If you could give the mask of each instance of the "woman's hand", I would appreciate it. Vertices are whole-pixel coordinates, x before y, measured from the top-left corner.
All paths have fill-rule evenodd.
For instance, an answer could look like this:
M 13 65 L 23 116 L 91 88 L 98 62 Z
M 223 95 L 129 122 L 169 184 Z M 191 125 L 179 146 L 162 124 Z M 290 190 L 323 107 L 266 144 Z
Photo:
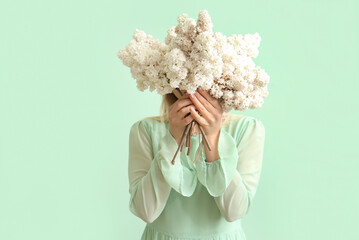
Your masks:
M 168 112 L 169 122 L 169 130 L 173 137 L 176 141 L 179 146 L 180 142 L 183 132 L 185 128 L 193 119 L 193 118 L 190 113 L 190 108 L 194 108 L 195 107 L 192 102 L 189 98 L 187 94 L 185 94 L 179 98 L 176 102 L 169 106 Z
M 195 108 L 191 108 L 191 116 L 200 124 L 204 131 L 207 137 L 216 138 L 219 134 L 221 126 L 223 114 L 223 110 L 222 107 L 217 99 L 213 97 L 206 91 L 199 87 L 197 92 L 192 95 L 193 96 L 189 95 L 189 97 L 195 106 Z M 194 109 L 196 108 L 199 112 L 199 113 Z
M 191 108 L 191 116 L 200 124 L 204 131 L 208 140 L 212 150 L 209 150 L 206 144 L 204 145 L 206 158 L 206 162 L 212 162 L 216 161 L 220 159 L 218 148 L 220 133 L 221 124 L 222 124 L 223 111 L 222 107 L 217 99 L 213 97 L 206 91 L 199 87 L 197 91 L 193 96 L 189 95 L 196 108 L 200 111 L 197 114 L 196 110 Z

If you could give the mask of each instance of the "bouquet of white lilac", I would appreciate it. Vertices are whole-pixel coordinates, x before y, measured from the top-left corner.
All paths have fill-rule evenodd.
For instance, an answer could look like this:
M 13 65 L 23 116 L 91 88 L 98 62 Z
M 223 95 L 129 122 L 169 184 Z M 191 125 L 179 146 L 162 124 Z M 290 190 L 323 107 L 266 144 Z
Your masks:
M 132 77 L 136 80 L 138 89 L 143 91 L 149 88 L 151 92 L 156 89 L 158 94 L 163 95 L 178 90 L 185 90 L 189 93 L 194 93 L 200 86 L 212 96 L 218 100 L 222 107 L 224 112 L 229 112 L 232 108 L 243 111 L 249 109 L 261 108 L 264 99 L 268 94 L 267 86 L 270 78 L 268 74 L 254 63 L 252 59 L 257 57 L 261 38 L 258 33 L 252 34 L 226 36 L 219 32 L 212 32 L 213 25 L 207 10 L 201 10 L 196 21 L 184 14 L 177 17 L 178 25 L 168 29 L 165 44 L 140 30 L 136 29 L 133 35 L 133 40 L 124 48 L 118 51 L 118 56 L 126 66 L 130 67 Z
M 177 88 L 185 90 L 189 93 L 194 93 L 199 86 L 208 91 L 211 95 L 219 100 L 225 112 L 229 112 L 232 108 L 243 111 L 248 109 L 261 108 L 264 99 L 268 94 L 267 86 L 270 78 L 268 74 L 254 63 L 252 59 L 257 57 L 261 38 L 258 33 L 252 34 L 226 36 L 219 32 L 213 33 L 213 25 L 207 10 L 201 10 L 197 22 L 185 14 L 180 15 L 177 19 L 178 25 L 168 29 L 168 34 L 165 40 L 165 44 L 155 39 L 141 30 L 136 29 L 133 35 L 133 39 L 125 48 L 118 51 L 118 56 L 126 66 L 130 67 L 132 76 L 136 79 L 138 89 L 143 91 L 149 88 L 151 92 L 156 89 L 159 94 L 163 95 L 171 92 Z

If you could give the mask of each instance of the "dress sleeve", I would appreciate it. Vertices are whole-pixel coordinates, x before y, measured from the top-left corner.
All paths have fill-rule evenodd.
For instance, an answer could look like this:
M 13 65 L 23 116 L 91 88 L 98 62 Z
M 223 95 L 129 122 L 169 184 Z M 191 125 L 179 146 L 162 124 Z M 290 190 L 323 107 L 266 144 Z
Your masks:
M 177 150 L 178 146 L 177 142 L 173 137 L 171 133 L 167 130 L 165 134 L 161 139 L 159 144 L 160 148 L 155 157 L 158 162 L 159 167 L 165 179 L 170 186 L 177 192 L 186 197 L 190 197 L 194 193 L 197 183 L 197 177 L 196 170 L 188 166 L 189 165 L 184 163 L 188 162 L 189 157 L 186 155 L 186 151 L 178 152 L 173 166 L 171 162 Z
M 265 137 L 265 129 L 263 124 L 261 121 L 251 117 L 246 123 L 246 129 L 240 140 L 237 148 L 238 150 L 238 164 L 236 170 L 230 183 L 226 190 L 221 196 L 215 197 L 215 201 L 220 211 L 227 221 L 235 221 L 247 214 L 251 206 L 256 192 L 260 177 L 262 165 Z
M 201 153 L 201 158 L 197 161 L 195 165 L 197 172 L 198 179 L 207 189 L 210 195 L 214 197 L 222 195 L 231 181 L 232 178 L 236 170 L 236 166 L 238 161 L 238 153 L 235 139 L 221 127 L 219 136 L 218 147 L 218 151 L 220 158 L 213 162 L 207 162 L 204 147 L 202 146 L 200 151 Z
M 146 222 L 151 224 L 161 213 L 165 206 L 171 190 L 171 187 L 185 196 L 192 194 L 196 186 L 195 177 L 190 170 L 183 167 L 177 156 L 176 164 L 172 166 L 171 161 L 177 148 L 177 143 L 169 131 L 160 140 L 159 144 L 160 148 L 155 156 L 153 156 L 152 143 L 151 138 L 147 131 L 143 120 L 139 120 L 131 126 L 129 137 L 129 156 L 128 167 L 129 189 L 130 196 L 129 207 L 131 212 Z

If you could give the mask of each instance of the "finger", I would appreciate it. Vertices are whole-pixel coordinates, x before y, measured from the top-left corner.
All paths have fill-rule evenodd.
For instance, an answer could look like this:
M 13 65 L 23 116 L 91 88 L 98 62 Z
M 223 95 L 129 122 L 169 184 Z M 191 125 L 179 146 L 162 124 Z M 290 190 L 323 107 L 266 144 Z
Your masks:
M 197 92 L 194 94 L 204 107 L 206 108 L 208 112 L 212 113 L 216 113 L 217 111 L 217 109 L 213 106 L 212 105 L 201 93 Z
M 190 109 L 196 107 L 192 104 L 186 107 L 183 107 L 182 109 L 178 111 L 179 118 L 182 120 L 185 118 L 188 113 L 190 113 Z
M 175 108 L 180 101 L 184 99 L 189 99 L 189 96 L 188 98 L 187 94 L 182 95 L 184 96 L 179 96 L 181 97 L 176 100 L 175 101 L 174 103 L 169 106 L 169 110 L 171 108 Z
M 220 105 L 217 99 L 211 96 L 208 92 L 209 91 L 204 90 L 204 89 L 200 87 L 199 86 L 198 91 L 214 108 L 216 108 L 220 107 Z
M 175 104 L 174 108 L 175 112 L 177 112 L 181 110 L 182 108 L 187 106 L 193 104 L 191 100 L 188 98 L 184 99 L 180 99 L 175 102 Z
M 189 94 L 190 98 L 200 113 L 204 118 L 210 118 L 210 113 L 208 111 L 199 100 L 197 97 L 199 94 L 199 93 L 191 95 L 190 96 Z
M 208 123 L 204 118 L 199 115 L 193 107 L 190 108 L 191 112 L 191 115 L 195 121 L 197 121 L 200 125 L 204 126 L 208 125 Z
M 194 117 L 190 114 L 183 119 L 183 120 L 185 124 L 186 125 L 188 125 L 191 121 L 192 123 L 193 118 Z

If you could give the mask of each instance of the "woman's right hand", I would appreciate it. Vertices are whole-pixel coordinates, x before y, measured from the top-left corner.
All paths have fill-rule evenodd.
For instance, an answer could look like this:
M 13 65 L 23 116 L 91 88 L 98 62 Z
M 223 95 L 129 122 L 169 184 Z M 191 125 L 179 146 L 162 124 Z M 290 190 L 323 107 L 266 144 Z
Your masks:
M 188 96 L 187 94 L 182 95 L 177 101 L 170 105 L 168 110 L 169 124 L 169 130 L 171 134 L 176 141 L 179 146 L 180 142 L 183 132 L 185 128 L 193 119 L 193 118 L 190 113 L 190 108 L 192 108 L 196 109 L 196 108 L 192 101 Z

